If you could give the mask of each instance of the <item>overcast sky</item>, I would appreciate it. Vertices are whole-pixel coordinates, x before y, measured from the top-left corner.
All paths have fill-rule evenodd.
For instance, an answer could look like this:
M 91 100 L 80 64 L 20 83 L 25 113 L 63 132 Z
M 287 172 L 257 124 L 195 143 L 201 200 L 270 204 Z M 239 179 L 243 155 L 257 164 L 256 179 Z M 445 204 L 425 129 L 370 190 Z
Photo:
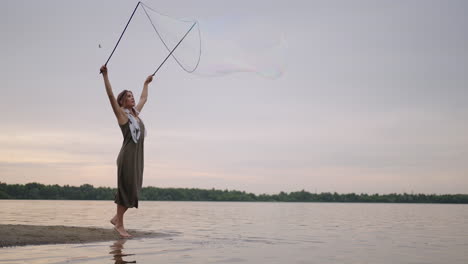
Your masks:
M 234 189 L 257 193 L 274 193 L 286 191 L 381 193 L 400 192 L 431 193 L 468 193 L 468 15 L 468 1 L 299 1 L 242 0 L 238 1 L 192 0 L 149 1 L 145 4 L 173 17 L 199 19 L 202 40 L 210 34 L 215 37 L 202 55 L 201 67 L 232 67 L 230 74 L 208 77 L 186 73 L 170 58 L 150 84 L 149 99 L 141 114 L 146 126 L 144 186 Z M 3 0 L 0 9 L 0 72 L 2 112 L 0 135 L 0 181 L 8 183 L 38 182 L 46 184 L 116 186 L 116 159 L 122 143 L 122 135 L 107 98 L 99 68 L 107 60 L 137 1 L 39 1 Z M 129 88 L 138 98 L 145 78 L 154 71 L 167 54 L 140 9 L 109 64 L 109 76 L 115 93 Z M 246 40 L 255 54 L 261 51 L 259 41 L 281 37 L 287 43 L 279 50 L 268 51 L 269 57 L 283 55 L 279 74 L 268 76 L 265 64 L 245 73 L 223 60 L 233 53 L 228 47 L 224 55 L 208 57 L 210 51 L 223 50 L 223 40 Z M 249 56 L 238 59 L 245 63 Z

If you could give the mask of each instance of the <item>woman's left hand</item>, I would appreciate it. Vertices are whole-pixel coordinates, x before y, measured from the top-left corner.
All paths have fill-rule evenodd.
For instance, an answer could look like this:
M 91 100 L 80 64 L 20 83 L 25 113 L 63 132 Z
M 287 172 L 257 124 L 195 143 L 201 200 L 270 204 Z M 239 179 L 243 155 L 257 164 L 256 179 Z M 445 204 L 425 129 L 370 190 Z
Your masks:
M 153 77 L 151 74 L 150 77 L 149 75 L 145 81 L 145 83 L 146 85 L 152 82 L 153 78 Z

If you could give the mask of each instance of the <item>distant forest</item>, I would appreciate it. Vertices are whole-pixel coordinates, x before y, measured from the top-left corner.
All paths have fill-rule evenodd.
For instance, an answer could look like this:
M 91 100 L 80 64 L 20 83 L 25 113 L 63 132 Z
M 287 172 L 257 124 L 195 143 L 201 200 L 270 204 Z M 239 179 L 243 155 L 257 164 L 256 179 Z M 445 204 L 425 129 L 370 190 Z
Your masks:
M 400 194 L 395 193 L 389 194 L 367 194 L 363 193 L 359 194 L 352 193 L 342 194 L 326 192 L 318 193 L 311 193 L 304 190 L 289 193 L 281 192 L 278 194 L 262 194 L 258 195 L 244 191 L 228 190 L 183 188 L 171 188 L 143 187 L 140 194 L 140 200 L 161 201 L 247 201 L 270 202 L 348 202 L 371 203 L 447 203 L 468 204 L 468 194 L 444 194 L 440 195 L 432 194 L 410 194 L 406 193 Z M 58 200 L 113 200 L 117 188 L 101 187 L 95 187 L 89 184 L 85 184 L 78 187 L 74 186 L 45 185 L 37 183 L 19 184 L 8 184 L 0 182 L 0 199 L 35 199 Z

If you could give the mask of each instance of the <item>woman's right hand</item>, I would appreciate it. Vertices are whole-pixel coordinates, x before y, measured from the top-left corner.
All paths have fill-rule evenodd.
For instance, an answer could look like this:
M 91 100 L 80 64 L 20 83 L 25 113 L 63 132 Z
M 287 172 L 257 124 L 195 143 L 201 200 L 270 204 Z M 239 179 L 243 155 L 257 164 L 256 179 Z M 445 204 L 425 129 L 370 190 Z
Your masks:
M 103 74 L 107 74 L 107 67 L 108 66 L 104 65 L 102 67 L 101 65 L 100 72 Z
M 149 75 L 151 76 L 148 76 L 144 83 L 146 85 L 147 85 L 152 82 L 153 78 L 153 75 Z

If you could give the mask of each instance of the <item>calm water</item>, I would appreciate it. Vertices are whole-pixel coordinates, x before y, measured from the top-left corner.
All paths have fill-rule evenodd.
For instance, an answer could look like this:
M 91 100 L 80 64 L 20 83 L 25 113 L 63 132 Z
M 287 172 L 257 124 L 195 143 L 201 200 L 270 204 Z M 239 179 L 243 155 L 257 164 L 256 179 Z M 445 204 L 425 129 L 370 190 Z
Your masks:
M 406 204 L 355 204 L 333 203 L 283 203 L 195 202 L 149 202 L 141 202 L 140 209 L 131 209 L 126 215 L 126 228 L 156 231 L 167 235 L 158 238 L 121 240 L 84 244 L 29 246 L 0 249 L 0 263 L 201 263 L 464 263 L 468 263 L 468 205 Z M 107 222 L 114 214 L 115 207 L 112 201 L 38 201 L 0 200 L 0 224 L 25 224 L 112 227 Z

